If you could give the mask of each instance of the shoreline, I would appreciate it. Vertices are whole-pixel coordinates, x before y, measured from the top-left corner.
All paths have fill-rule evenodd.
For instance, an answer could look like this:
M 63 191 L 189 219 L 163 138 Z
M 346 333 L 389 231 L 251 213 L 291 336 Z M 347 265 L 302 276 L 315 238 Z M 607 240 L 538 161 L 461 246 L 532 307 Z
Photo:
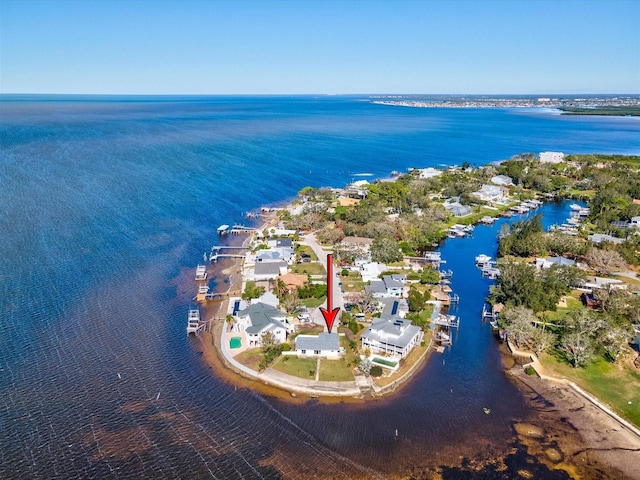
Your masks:
M 527 375 L 524 370 L 524 366 L 517 363 L 515 354 L 509 352 L 506 346 L 501 349 L 505 365 L 505 373 L 512 381 L 536 416 L 531 422 L 514 426 L 520 442 L 527 446 L 529 453 L 548 462 L 550 466 L 563 467 L 578 478 L 592 478 L 584 473 L 591 474 L 595 478 L 640 479 L 640 472 L 637 467 L 640 463 L 640 437 L 602 409 L 590 399 L 582 395 L 568 384 L 546 380 L 535 375 Z
M 263 372 L 256 372 L 234 360 L 226 345 L 226 323 L 220 320 L 225 318 L 229 307 L 229 296 L 221 300 L 208 302 L 201 306 L 207 322 L 207 329 L 199 334 L 204 361 L 221 378 L 238 386 L 251 388 L 263 394 L 291 400 L 317 399 L 322 402 L 341 401 L 365 402 L 388 396 L 400 390 L 410 382 L 420 368 L 424 366 L 433 352 L 433 338 L 419 357 L 407 370 L 387 384 L 379 387 L 371 377 L 360 376 L 352 381 L 332 382 L 306 380 L 268 368 Z M 225 276 L 230 282 L 216 281 L 215 293 L 224 293 L 239 291 L 244 283 L 243 269 L 244 259 L 229 259 L 223 268 L 219 269 L 209 266 L 212 270 L 211 275 L 218 280 Z M 269 214 L 264 222 L 255 231 L 263 231 L 273 226 L 277 217 Z M 243 240 L 242 245 L 246 245 L 255 239 L 255 233 Z M 371 391 L 370 395 L 363 395 L 363 389 Z M 224 291 L 219 288 L 222 284 L 228 286 Z
M 504 369 L 504 375 L 512 381 L 532 413 L 523 419 L 510 419 L 517 443 L 525 446 L 528 452 L 550 468 L 564 470 L 572 476 L 582 478 L 593 469 L 601 473 L 601 478 L 640 478 L 635 466 L 640 463 L 640 437 L 638 431 L 603 407 L 590 395 L 575 388 L 566 380 L 548 379 L 538 371 L 539 378 L 532 378 L 524 373 L 524 367 L 515 360 L 519 353 L 505 347 L 500 347 L 503 364 L 519 364 Z M 262 372 L 257 372 L 235 361 L 227 345 L 227 326 L 224 320 L 230 301 L 228 297 L 207 307 L 207 318 L 217 318 L 200 340 L 204 359 L 217 377 L 237 387 L 249 388 L 255 393 L 298 404 L 312 400 L 324 403 L 369 403 L 373 400 L 389 397 L 409 384 L 419 370 L 425 366 L 431 355 L 432 341 L 416 361 L 396 379 L 379 388 L 370 377 L 356 376 L 356 381 L 340 382 L 319 382 L 291 376 L 269 368 Z M 222 268 L 212 267 L 217 281 L 215 291 L 219 292 L 220 285 L 227 285 L 226 292 L 238 291 L 244 282 L 244 259 L 234 259 Z M 256 231 L 261 231 L 275 225 L 277 215 L 269 215 Z M 244 246 L 255 239 L 255 232 L 241 242 Z
M 640 462 L 640 438 L 617 420 L 595 406 L 565 384 L 559 384 L 540 378 L 532 378 L 524 373 L 524 366 L 517 366 L 505 369 L 505 375 L 512 380 L 530 408 L 534 418 L 519 421 L 513 418 L 514 434 L 522 445 L 526 446 L 529 452 L 551 468 L 560 468 L 580 478 L 592 468 L 605 475 L 601 478 L 640 478 L 635 466 Z M 235 387 L 247 388 L 258 394 L 297 404 L 303 404 L 311 400 L 327 404 L 334 403 L 355 403 L 372 405 L 371 401 L 389 397 L 409 384 L 419 369 L 425 366 L 431 355 L 432 349 L 430 344 L 411 368 L 396 380 L 376 391 L 372 388 L 374 395 L 365 397 L 352 390 L 341 394 L 311 387 L 298 389 L 295 385 L 287 384 L 287 375 L 283 374 L 284 382 L 277 382 L 271 377 L 257 372 L 249 374 L 236 367 L 224 354 L 225 322 L 218 320 L 211 323 L 209 330 L 199 336 L 204 361 L 218 378 Z M 213 268 L 213 275 L 217 278 L 216 292 L 222 293 L 240 290 L 243 280 L 243 259 L 233 259 L 224 264 L 224 268 Z M 208 318 L 225 318 L 229 299 L 221 301 L 208 302 L 204 307 Z M 518 353 L 501 350 L 503 362 L 514 361 Z M 545 439 L 530 433 L 539 429 L 547 434 Z M 263 230 L 274 220 L 273 216 L 259 228 Z M 243 244 L 253 240 L 253 236 L 243 240 Z M 221 285 L 226 285 L 225 292 L 220 291 Z M 228 282 L 218 281 L 227 276 Z M 549 444 L 549 438 L 555 439 Z

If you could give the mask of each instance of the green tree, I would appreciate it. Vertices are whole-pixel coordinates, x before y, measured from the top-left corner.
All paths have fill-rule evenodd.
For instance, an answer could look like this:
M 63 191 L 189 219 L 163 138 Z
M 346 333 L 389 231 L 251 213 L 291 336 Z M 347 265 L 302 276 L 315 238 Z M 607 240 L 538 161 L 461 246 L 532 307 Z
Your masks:
M 235 322 L 235 318 L 233 315 L 229 314 L 227 314 L 226 317 L 226 322 L 228 325 L 228 329 L 231 330 Z
M 272 332 L 266 332 L 261 335 L 262 352 L 263 358 L 259 364 L 259 370 L 264 370 L 280 355 L 283 350 L 283 346 L 275 337 Z
M 563 348 L 563 352 L 568 361 L 576 368 L 585 365 L 595 354 L 598 344 L 598 335 L 606 324 L 595 311 L 585 309 L 569 311 L 563 320 L 564 328 L 560 343 Z
M 409 291 L 408 296 L 409 312 L 418 312 L 423 310 L 425 306 L 425 300 L 423 294 L 415 288 L 411 287 Z
M 398 244 L 395 240 L 387 237 L 379 237 L 374 239 L 374 241 L 371 247 L 371 256 L 374 261 L 382 263 L 393 263 L 402 260 L 403 256 Z
M 257 286 L 254 281 L 246 281 L 245 289 L 241 296 L 241 298 L 246 300 L 251 299 L 259 298 L 263 294 L 265 293 L 265 288 L 261 286 Z

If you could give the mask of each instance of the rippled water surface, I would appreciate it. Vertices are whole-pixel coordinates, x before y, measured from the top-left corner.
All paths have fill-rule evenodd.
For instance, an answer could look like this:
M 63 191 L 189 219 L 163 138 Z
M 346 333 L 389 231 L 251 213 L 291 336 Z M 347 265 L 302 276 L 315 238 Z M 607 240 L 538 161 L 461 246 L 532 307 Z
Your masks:
M 408 475 L 423 462 L 458 462 L 463 444 L 466 455 L 499 450 L 513 438 L 512 421 L 531 415 L 518 392 L 501 371 L 500 357 L 487 326 L 478 319 L 488 285 L 471 262 L 478 253 L 493 253 L 496 227 L 478 227 L 473 239 L 448 241 L 441 250 L 454 274 L 452 287 L 460 296 L 461 327 L 450 352 L 433 356 L 407 387 L 394 396 L 365 404 L 292 404 L 223 382 L 202 362 L 199 342 L 184 335 L 187 308 L 194 293 L 193 268 L 215 241 L 216 226 L 242 220 L 241 212 L 291 197 L 305 185 L 342 186 L 362 171 L 385 177 L 391 170 L 472 162 L 482 164 L 530 151 L 639 153 L 640 124 L 636 119 L 563 117 L 524 110 L 476 109 L 411 109 L 372 105 L 362 98 L 267 97 L 221 98 L 4 97 L 0 109 L 0 478 L 345 478 Z M 552 216 L 564 217 L 566 206 L 548 205 L 544 222 L 559 223 Z

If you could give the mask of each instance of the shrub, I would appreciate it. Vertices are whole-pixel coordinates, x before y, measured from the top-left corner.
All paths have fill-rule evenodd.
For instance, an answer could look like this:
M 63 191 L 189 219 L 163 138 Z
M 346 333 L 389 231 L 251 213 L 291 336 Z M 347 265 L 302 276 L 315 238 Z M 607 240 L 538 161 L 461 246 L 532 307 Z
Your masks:
M 291 345 L 288 343 L 283 343 L 282 346 L 282 351 L 290 351 L 291 349 Z
M 524 370 L 527 375 L 534 375 L 536 374 L 535 369 L 531 366 L 530 365 L 526 367 L 525 370 Z
M 370 375 L 373 377 L 379 377 L 383 374 L 382 367 L 381 367 L 377 365 L 373 365 L 370 370 Z

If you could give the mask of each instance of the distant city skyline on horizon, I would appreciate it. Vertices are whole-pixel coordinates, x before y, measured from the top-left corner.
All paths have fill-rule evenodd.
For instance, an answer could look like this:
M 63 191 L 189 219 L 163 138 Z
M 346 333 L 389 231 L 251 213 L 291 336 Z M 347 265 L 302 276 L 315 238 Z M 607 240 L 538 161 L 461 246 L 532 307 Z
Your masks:
M 0 94 L 159 95 L 438 95 L 460 96 L 507 95 L 555 96 L 566 95 L 640 95 L 640 0 L 587 1 L 575 0 L 509 2 L 504 0 L 412 1 L 259 1 L 113 1 L 82 2 L 78 0 L 44 1 L 3 0 L 0 16 Z

